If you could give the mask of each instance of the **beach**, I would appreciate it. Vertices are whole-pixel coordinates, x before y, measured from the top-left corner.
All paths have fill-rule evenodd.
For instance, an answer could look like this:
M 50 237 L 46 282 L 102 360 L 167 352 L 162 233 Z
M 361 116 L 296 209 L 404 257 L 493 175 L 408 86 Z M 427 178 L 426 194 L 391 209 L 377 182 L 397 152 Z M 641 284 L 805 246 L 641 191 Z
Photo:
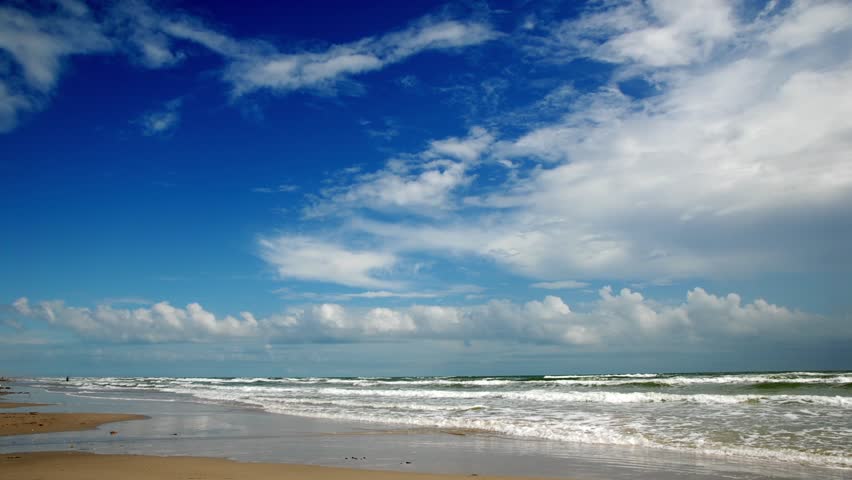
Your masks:
M 456 480 L 473 476 L 487 480 L 524 480 L 525 477 L 511 477 L 467 475 L 431 474 L 412 472 L 387 471 L 277 463 L 240 462 L 219 458 L 189 457 L 171 457 L 147 455 L 95 454 L 76 451 L 50 451 L 46 452 L 13 452 L 0 456 L 0 479 L 36 479 L 47 480 L 54 479 L 71 480 L 123 478 L 131 480 L 161 479 L 174 480 L 190 478 L 216 480 L 247 478 L 258 480 L 317 479 L 340 480 Z M 0 413 L 0 436 L 26 435 L 93 430 L 103 425 L 150 418 L 143 415 L 107 413 L 51 413 L 29 411 L 25 412 Z M 52 404 L 4 401 L 0 396 L 0 409 L 14 409 L 48 407 Z M 106 432 L 112 436 L 118 435 L 121 425 L 111 425 L 117 429 Z
M 340 480 L 455 480 L 471 477 L 459 475 L 445 475 L 336 468 L 315 466 L 263 463 L 244 463 L 212 458 L 140 456 L 126 455 L 98 455 L 79 453 L 54 452 L 7 455 L 0 458 L 0 479 L 60 479 L 71 480 L 120 478 L 131 480 L 161 479 L 174 480 L 191 478 L 198 479 L 219 480 L 249 478 L 256 480 L 308 480 L 317 479 Z M 483 476 L 482 480 L 523 479 L 519 477 L 505 477 Z
M 140 420 L 148 418 L 142 415 L 122 414 L 78 413 L 44 413 L 33 411 L 24 413 L 0 413 L 0 436 L 57 432 L 61 432 L 92 429 L 104 424 L 132 420 Z M 33 404 L 22 404 L 31 408 Z
M 148 456 L 142 455 L 98 455 L 87 452 L 21 452 L 0 455 L 0 479 L 57 479 L 70 480 L 123 478 L 133 480 L 158 479 L 173 480 L 191 478 L 217 480 L 240 478 L 251 478 L 257 480 L 317 479 L 340 480 L 388 480 L 392 479 L 413 480 L 454 480 L 468 477 L 461 475 L 442 475 L 407 472 L 397 472 L 274 463 L 246 463 L 217 458 Z M 149 418 L 144 415 L 100 413 L 47 413 L 28 411 L 29 412 L 0 413 L 0 436 L 80 431 L 95 429 L 102 425 Z M 18 402 L 6 402 L 0 399 L 0 408 L 13 409 L 49 406 L 49 404 Z M 522 477 L 482 476 L 486 480 L 514 479 L 523 480 Z M 109 430 L 111 436 L 119 433 L 115 430 Z
M 631 446 L 559 441 L 511 436 L 473 428 L 437 427 L 316 418 L 272 412 L 241 402 L 217 400 L 149 388 L 151 382 L 168 383 L 167 379 L 126 379 L 120 388 L 116 379 L 98 379 L 104 387 L 94 389 L 95 378 L 68 382 L 45 379 L 30 379 L 15 384 L 16 393 L 2 398 L 16 404 L 30 404 L 5 409 L 0 438 L 0 478 L 47 478 L 61 466 L 62 478 L 107 478 L 125 469 L 142 475 L 163 470 L 178 476 L 124 477 L 129 478 L 228 478 L 266 478 L 267 474 L 282 478 L 356 478 L 470 478 L 545 478 L 608 479 L 612 478 L 675 479 L 847 478 L 849 470 L 796 463 Z M 230 385 L 247 383 L 246 379 L 217 380 Z M 178 379 L 184 384 L 199 383 L 200 379 Z M 469 392 L 475 387 L 451 387 Z M 35 432 L 33 422 L 44 424 Z

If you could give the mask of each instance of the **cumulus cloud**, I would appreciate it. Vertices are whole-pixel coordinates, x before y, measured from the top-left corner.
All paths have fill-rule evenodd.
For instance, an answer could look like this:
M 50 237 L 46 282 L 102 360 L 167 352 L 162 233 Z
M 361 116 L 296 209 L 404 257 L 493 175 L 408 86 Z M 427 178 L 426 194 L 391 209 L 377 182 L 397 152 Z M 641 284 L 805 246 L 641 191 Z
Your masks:
M 36 317 L 46 321 L 50 324 L 70 329 L 84 337 L 117 342 L 160 342 L 208 340 L 214 338 L 235 338 L 257 335 L 258 323 L 250 313 L 243 312 L 240 319 L 230 316 L 218 318 L 196 303 L 192 303 L 183 308 L 172 307 L 168 302 L 157 303 L 149 307 L 130 309 L 115 308 L 108 304 L 99 305 L 93 309 L 67 306 L 61 301 L 41 302 L 33 307 L 26 298 L 20 298 L 12 305 L 22 315 Z
M 416 305 L 403 308 L 349 308 L 333 303 L 314 304 L 262 318 L 247 312 L 234 316 L 218 317 L 194 302 L 181 309 L 164 302 L 132 309 L 105 304 L 93 308 L 71 307 L 58 300 L 31 304 L 25 297 L 15 301 L 12 308 L 25 320 L 40 319 L 53 326 L 69 329 L 82 337 L 113 342 L 196 342 L 238 340 L 293 343 L 338 341 L 354 342 L 418 339 L 471 341 L 482 340 L 571 345 L 584 348 L 613 351 L 641 348 L 653 349 L 674 343 L 713 348 L 738 341 L 801 342 L 830 335 L 835 339 L 852 335 L 848 325 L 831 325 L 829 318 L 792 310 L 759 299 L 745 304 L 739 295 L 716 296 L 698 288 L 689 291 L 684 302 L 678 305 L 660 304 L 626 288 L 616 292 L 605 286 L 588 311 L 575 312 L 560 298 L 552 295 L 524 303 L 496 300 L 472 306 Z

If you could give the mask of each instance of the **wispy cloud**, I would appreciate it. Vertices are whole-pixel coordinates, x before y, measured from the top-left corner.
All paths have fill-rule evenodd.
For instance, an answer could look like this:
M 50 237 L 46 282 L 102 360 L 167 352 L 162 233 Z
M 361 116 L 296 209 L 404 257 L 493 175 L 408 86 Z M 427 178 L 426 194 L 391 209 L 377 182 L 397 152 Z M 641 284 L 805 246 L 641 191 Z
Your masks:
M 542 29 L 546 34 L 523 36 L 522 48 L 539 59 L 547 61 L 565 61 L 580 57 L 591 57 L 605 62 L 620 63 L 628 62 L 648 67 L 665 67 L 685 65 L 708 59 L 716 46 L 732 39 L 736 34 L 739 26 L 731 3 L 726 0 L 710 0 L 694 2 L 640 2 L 632 0 L 595 3 L 578 19 L 566 20 L 555 24 L 533 25 L 525 30 Z
M 291 193 L 299 190 L 301 188 L 297 185 L 293 184 L 281 184 L 274 187 L 256 187 L 251 189 L 252 192 L 259 193 L 264 193 L 268 194 L 275 193 Z
M 583 288 L 589 286 L 589 283 L 573 280 L 563 280 L 565 281 L 543 282 L 533 283 L 531 286 L 535 288 L 556 290 L 563 289 L 576 289 Z
M 140 117 L 137 122 L 140 126 L 142 130 L 142 134 L 148 136 L 169 136 L 177 127 L 180 120 L 180 108 L 182 104 L 182 99 L 176 99 L 165 103 L 161 109 L 149 112 Z
M 242 55 L 233 56 L 235 61 L 229 68 L 226 77 L 233 85 L 235 94 L 240 95 L 259 89 L 270 89 L 283 92 L 301 89 L 308 89 L 334 93 L 337 83 L 353 76 L 381 69 L 388 65 L 400 62 L 423 51 L 455 49 L 478 44 L 497 38 L 497 34 L 489 25 L 482 23 L 440 19 L 426 17 L 401 30 L 376 37 L 367 37 L 351 43 L 332 46 L 322 51 L 315 52 L 262 54 L 246 57 Z M 228 52 L 222 51 L 226 55 L 231 56 Z
M 116 8 L 113 17 L 122 28 L 118 30 L 144 65 L 153 68 L 169 67 L 180 62 L 187 54 L 178 48 L 178 42 L 191 42 L 221 56 L 227 65 L 223 79 L 231 85 L 233 96 L 240 96 L 263 88 L 282 93 L 298 90 L 306 90 L 326 95 L 335 94 L 353 77 L 381 69 L 424 51 L 435 50 L 452 50 L 480 44 L 498 37 L 498 33 L 487 23 L 429 16 L 422 18 L 399 30 L 384 35 L 367 37 L 351 42 L 309 51 L 287 51 L 262 40 L 236 38 L 210 27 L 198 18 L 155 11 L 143 2 L 124 2 Z
M 402 287 L 402 283 L 383 279 L 398 262 L 396 255 L 378 250 L 350 249 L 342 245 L 305 236 L 291 235 L 280 235 L 272 237 L 263 237 L 258 240 L 260 256 L 275 269 L 280 278 L 314 281 L 357 287 L 388 289 L 396 289 Z
M 455 193 L 474 179 L 470 172 L 491 145 L 493 138 L 490 133 L 480 128 L 473 128 L 467 137 L 431 141 L 427 149 L 410 157 L 399 157 L 391 159 L 383 169 L 358 175 L 354 181 L 324 190 L 321 195 L 305 212 L 306 217 L 314 217 L 330 215 L 340 215 L 360 209 L 395 212 L 406 212 L 429 216 L 434 216 L 455 208 Z
M 232 95 L 236 97 L 261 89 L 284 93 L 300 90 L 326 95 L 337 94 L 343 85 L 352 85 L 353 77 L 384 68 L 425 51 L 451 51 L 484 43 L 500 36 L 489 24 L 479 21 L 427 16 L 393 32 L 310 51 L 281 48 L 268 42 L 251 38 L 235 38 L 209 26 L 200 19 L 186 14 L 162 11 L 142 0 L 126 0 L 92 11 L 84 3 L 64 1 L 46 8 L 28 8 L 21 3 L 0 7 L 0 49 L 10 55 L 14 67 L 0 79 L 0 132 L 14 130 L 23 114 L 36 111 L 46 105 L 69 57 L 77 55 L 122 53 L 139 66 L 154 69 L 170 68 L 180 64 L 193 50 L 184 48 L 189 42 L 221 57 L 225 64 L 223 80 L 230 85 Z M 164 131 L 176 122 L 175 112 L 164 112 L 149 119 L 150 132 Z
M 47 9 L 47 13 L 36 15 L 13 4 L 0 6 L 0 50 L 8 54 L 11 60 L 10 68 L 4 70 L 0 79 L 0 133 L 14 129 L 24 114 L 39 110 L 48 102 L 69 57 L 76 55 L 103 53 L 113 50 L 113 45 L 89 11 L 84 5 L 73 2 L 78 8 L 70 8 L 71 3 L 61 4 L 56 9 Z

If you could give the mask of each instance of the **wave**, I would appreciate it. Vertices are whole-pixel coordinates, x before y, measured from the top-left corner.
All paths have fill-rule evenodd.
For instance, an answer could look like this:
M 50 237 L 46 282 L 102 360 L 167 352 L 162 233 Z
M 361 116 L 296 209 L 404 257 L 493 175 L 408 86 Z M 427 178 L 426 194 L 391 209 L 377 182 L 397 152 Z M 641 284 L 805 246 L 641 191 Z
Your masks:
M 600 375 L 554 375 L 523 377 L 365 377 L 332 378 L 316 377 L 214 377 L 180 378 L 156 377 L 145 378 L 131 377 L 80 378 L 72 381 L 72 385 L 87 388 L 120 389 L 159 389 L 175 385 L 196 386 L 200 385 L 279 386 L 316 386 L 333 385 L 356 388 L 385 387 L 411 388 L 434 387 L 451 390 L 461 389 L 482 390 L 491 387 L 523 388 L 535 385 L 549 386 L 655 389 L 670 387 L 736 386 L 764 391 L 778 391 L 803 387 L 828 387 L 849 388 L 852 384 L 852 372 L 785 372 L 758 374 L 622 374 Z M 65 383 L 58 378 L 55 383 Z
M 153 378 L 121 377 L 38 380 L 66 393 L 115 400 L 161 400 L 172 395 L 184 400 L 189 396 L 202 403 L 238 404 L 277 413 L 338 420 L 480 431 L 495 434 L 573 442 L 656 447 L 730 456 L 749 457 L 852 468 L 849 451 L 852 427 L 849 421 L 852 397 L 848 391 L 834 388 L 850 386 L 850 372 L 791 372 L 781 373 L 709 374 L 634 374 L 571 376 L 567 375 L 514 377 L 349 377 L 345 378 L 299 377 Z M 146 395 L 150 391 L 162 392 L 169 395 Z M 817 386 L 820 390 L 802 387 Z
M 415 398 L 426 399 L 504 399 L 528 402 L 551 403 L 584 403 L 607 404 L 656 403 L 689 403 L 713 405 L 726 405 L 747 403 L 821 405 L 844 408 L 852 408 L 852 397 L 815 395 L 687 394 L 648 392 L 631 392 L 627 393 L 594 391 L 584 392 L 573 391 L 561 392 L 539 389 L 520 391 L 456 391 L 420 389 L 416 390 L 350 389 L 334 387 L 323 388 L 247 386 L 243 387 L 223 387 L 209 390 L 212 395 L 218 394 L 232 398 L 264 395 L 273 398 L 279 396 L 316 398 L 329 397 Z M 195 395 L 208 391 L 202 389 L 173 387 L 164 389 L 169 392 Z M 224 394 L 231 391 L 232 395 Z
M 457 430 L 487 432 L 515 437 L 523 437 L 576 443 L 649 447 L 685 452 L 698 452 L 709 455 L 743 457 L 766 460 L 766 459 L 839 468 L 852 468 L 852 459 L 846 455 L 784 449 L 774 449 L 745 446 L 729 446 L 702 441 L 692 444 L 660 438 L 652 439 L 639 432 L 628 433 L 602 425 L 578 424 L 568 427 L 521 419 L 508 420 L 504 418 L 464 418 L 412 416 L 390 417 L 385 414 L 357 412 L 300 411 L 299 415 L 315 418 L 433 428 L 437 430 Z M 288 406 L 270 406 L 266 409 L 274 413 L 294 414 Z

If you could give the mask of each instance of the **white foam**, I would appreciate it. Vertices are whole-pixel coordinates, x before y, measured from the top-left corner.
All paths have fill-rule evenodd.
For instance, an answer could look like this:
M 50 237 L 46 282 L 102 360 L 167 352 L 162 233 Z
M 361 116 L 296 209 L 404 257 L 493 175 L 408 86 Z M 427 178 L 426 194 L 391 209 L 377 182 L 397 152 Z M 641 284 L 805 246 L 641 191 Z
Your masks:
M 120 391 L 156 391 L 193 396 L 201 402 L 224 403 L 236 402 L 292 415 L 374 423 L 390 423 L 423 427 L 473 429 L 508 435 L 574 442 L 648 446 L 730 456 L 759 458 L 851 468 L 852 424 L 849 420 L 852 396 L 846 389 L 831 388 L 833 384 L 849 383 L 850 373 L 797 372 L 777 374 L 682 375 L 644 374 L 577 376 L 552 376 L 546 379 L 500 377 L 472 378 L 441 377 L 396 379 L 383 377 L 337 378 L 134 378 L 130 377 L 84 378 L 54 382 L 81 389 L 82 396 L 110 392 L 105 398 L 135 400 L 142 395 L 125 394 Z M 757 394 L 724 385 L 784 382 L 826 384 L 825 392 L 839 392 L 846 395 L 790 394 L 789 389 Z M 630 384 L 650 381 L 669 384 L 677 388 L 650 391 L 638 388 L 626 391 Z M 808 388 L 800 393 L 824 393 Z M 627 388 L 605 388 L 624 384 Z M 726 437 L 726 443 L 712 440 Z

